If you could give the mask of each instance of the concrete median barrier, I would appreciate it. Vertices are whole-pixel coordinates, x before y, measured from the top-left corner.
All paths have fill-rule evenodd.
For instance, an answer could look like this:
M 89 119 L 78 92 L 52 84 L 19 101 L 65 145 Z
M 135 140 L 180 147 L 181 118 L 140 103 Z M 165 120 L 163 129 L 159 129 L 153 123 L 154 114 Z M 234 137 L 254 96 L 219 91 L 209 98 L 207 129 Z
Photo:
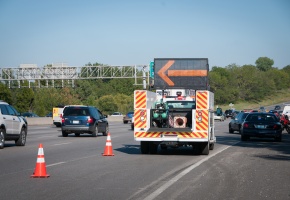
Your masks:
M 26 118 L 26 119 L 28 123 L 28 125 L 52 125 L 53 123 L 53 121 L 51 117 L 28 117 L 30 118 Z M 108 118 L 107 118 L 109 122 L 114 121 L 119 122 L 117 121 L 121 122 L 123 121 L 123 117 L 121 116 L 108 116 Z

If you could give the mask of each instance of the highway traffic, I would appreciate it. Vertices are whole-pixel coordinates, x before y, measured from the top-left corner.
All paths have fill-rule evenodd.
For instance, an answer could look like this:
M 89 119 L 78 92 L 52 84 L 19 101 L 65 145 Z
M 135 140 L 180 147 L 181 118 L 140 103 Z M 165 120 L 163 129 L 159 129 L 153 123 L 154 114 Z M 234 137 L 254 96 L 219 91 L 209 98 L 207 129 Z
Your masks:
M 148 200 L 159 199 L 290 199 L 290 134 L 283 132 L 282 142 L 276 142 L 271 139 L 253 139 L 249 141 L 241 142 L 239 134 L 228 134 L 228 125 L 230 118 L 222 122 L 215 122 L 215 132 L 217 140 L 214 150 L 210 151 L 209 155 L 192 155 L 192 148 L 170 148 L 166 150 L 158 149 L 158 153 L 154 155 L 141 155 L 139 142 L 134 141 L 133 132 L 129 124 L 124 124 L 119 121 L 109 121 L 109 128 L 114 156 L 103 156 L 107 138 L 100 133 L 95 137 L 88 135 L 62 137 L 61 129 L 51 125 L 39 125 L 29 126 L 26 145 L 22 147 L 16 146 L 13 141 L 6 142 L 4 149 L 0 150 L 0 177 L 1 199 L 39 199 L 43 200 L 50 199 L 116 199 L 120 200 L 135 199 L 144 199 Z M 43 146 L 47 174 L 49 174 L 49 178 L 31 178 L 36 165 L 39 143 Z

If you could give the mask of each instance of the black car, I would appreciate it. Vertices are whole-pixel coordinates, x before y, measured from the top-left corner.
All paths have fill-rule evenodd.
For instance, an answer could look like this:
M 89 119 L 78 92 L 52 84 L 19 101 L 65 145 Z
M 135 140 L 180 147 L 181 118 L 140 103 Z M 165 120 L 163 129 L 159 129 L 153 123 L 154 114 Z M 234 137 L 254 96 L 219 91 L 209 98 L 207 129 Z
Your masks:
M 271 113 L 261 113 L 258 112 L 254 113 L 249 113 L 247 117 L 245 119 L 242 125 L 241 130 L 241 140 L 244 141 L 250 139 L 250 137 L 269 138 L 274 138 L 276 142 L 277 141 L 281 141 L 282 139 L 282 125 L 279 121 L 275 114 Z
M 38 115 L 32 112 L 27 112 L 20 114 L 24 117 L 40 117 Z
M 62 125 L 61 127 L 62 131 L 62 135 L 63 137 L 67 137 L 69 133 L 74 133 L 76 137 L 81 135 L 79 134 L 89 133 L 87 134 L 92 134 L 93 137 L 96 137 L 98 133 L 103 133 L 104 136 L 107 136 L 109 129 L 107 118 L 107 116 L 102 114 L 96 107 L 90 106 L 68 106 L 64 108 L 62 119 Z
M 280 105 L 276 105 L 274 109 L 275 110 L 280 110 L 281 108 L 281 106 Z
M 232 117 L 233 111 L 234 110 L 225 110 L 226 119 L 227 118 Z
M 240 112 L 236 115 L 238 116 L 233 117 L 231 121 L 229 123 L 229 133 L 234 133 L 234 131 L 238 131 L 240 134 L 240 131 L 242 124 L 249 113 L 247 112 Z

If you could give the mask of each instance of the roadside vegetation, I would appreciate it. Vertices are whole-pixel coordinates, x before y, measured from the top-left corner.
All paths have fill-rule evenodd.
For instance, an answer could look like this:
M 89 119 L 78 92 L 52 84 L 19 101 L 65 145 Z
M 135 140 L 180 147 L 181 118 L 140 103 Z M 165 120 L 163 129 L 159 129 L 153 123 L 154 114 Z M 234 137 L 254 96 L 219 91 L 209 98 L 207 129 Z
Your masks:
M 133 79 L 93 79 L 91 80 L 75 80 L 75 87 L 44 88 L 28 87 L 27 81 L 27 87 L 17 88 L 10 88 L 4 83 L 0 83 L 0 99 L 12 104 L 19 112 L 34 112 L 40 116 L 44 116 L 51 111 L 53 107 L 60 105 L 80 104 L 97 106 L 105 114 L 111 114 L 118 111 L 124 114 L 133 110 L 133 105 L 134 101 L 133 96 L 134 90 L 143 88 L 140 85 L 136 86 Z M 281 69 L 276 68 L 272 59 L 265 57 L 261 57 L 256 60 L 256 65 L 246 65 L 240 66 L 233 64 L 223 67 L 215 66 L 211 67 L 209 74 L 209 80 L 210 90 L 215 93 L 215 105 L 220 107 L 224 110 L 228 109 L 231 102 L 237 110 L 241 110 L 245 108 L 257 108 L 270 105 L 277 104 L 290 100 L 290 88 L 288 85 L 290 82 L 290 64 Z M 17 82 L 13 83 L 17 87 Z M 35 85 L 40 85 L 36 81 Z M 97 63 L 94 65 L 101 65 Z

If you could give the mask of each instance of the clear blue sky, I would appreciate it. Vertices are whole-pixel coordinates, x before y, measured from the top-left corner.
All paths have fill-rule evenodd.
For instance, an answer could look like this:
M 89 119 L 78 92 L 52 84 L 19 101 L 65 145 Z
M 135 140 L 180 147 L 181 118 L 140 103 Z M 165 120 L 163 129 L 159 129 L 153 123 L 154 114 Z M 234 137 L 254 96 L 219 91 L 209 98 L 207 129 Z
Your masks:
M 215 66 L 223 67 L 234 63 L 240 66 L 247 64 L 254 64 L 259 57 L 267 57 L 274 60 L 274 67 L 282 68 L 290 64 L 290 0 L 284 0 L 138 0 L 0 0 L 0 67 L 17 67 L 21 64 L 37 64 L 39 68 L 49 64 L 63 62 L 71 66 L 83 66 L 88 63 L 99 63 L 111 65 L 124 65 L 147 64 L 155 58 L 209 58 L 210 67 Z

